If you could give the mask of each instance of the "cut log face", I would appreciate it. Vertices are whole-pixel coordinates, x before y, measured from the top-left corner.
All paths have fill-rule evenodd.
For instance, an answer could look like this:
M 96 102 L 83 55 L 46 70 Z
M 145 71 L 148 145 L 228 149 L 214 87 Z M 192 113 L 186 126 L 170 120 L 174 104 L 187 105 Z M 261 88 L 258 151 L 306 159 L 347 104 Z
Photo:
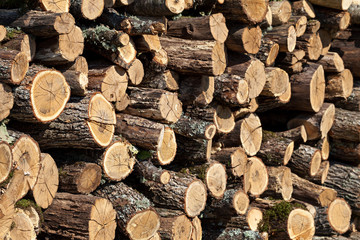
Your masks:
M 261 221 L 263 218 L 263 214 L 262 212 L 259 208 L 253 207 L 249 209 L 247 213 L 246 220 L 251 231 L 257 231 L 258 229 L 258 225 Z
M 0 55 L 1 59 L 0 64 L 2 67 L 0 70 L 0 81 L 4 81 L 9 83 L 12 84 L 19 84 L 24 78 L 29 67 L 29 63 L 28 60 L 26 53 L 22 52 L 19 52 L 15 50 L 10 50 L 0 49 Z
M 288 87 L 289 81 L 289 77 L 285 70 L 278 68 L 269 67 L 265 69 L 266 75 L 266 82 L 263 90 L 261 93 L 261 95 L 278 97 L 285 93 Z
M 287 231 L 290 238 L 291 239 L 312 239 L 315 233 L 315 229 L 314 218 L 311 214 L 311 213 L 305 210 L 301 209 L 295 209 L 290 212 L 287 223 Z
M 351 211 L 351 209 L 347 202 L 343 199 L 339 198 L 336 198 L 329 206 L 327 212 L 327 219 L 329 222 L 331 227 L 337 232 L 341 234 L 342 234 L 348 231 L 350 227 Z
M 41 8 L 46 11 L 54 12 L 56 13 L 69 12 L 70 4 L 70 0 L 39 0 Z
M 233 203 L 233 208 L 235 209 L 236 213 L 240 215 L 241 213 L 242 215 L 245 214 L 247 212 L 250 201 L 248 196 L 244 191 L 240 190 L 233 195 L 232 205 Z
M 228 49 L 242 53 L 246 52 L 251 54 L 255 54 L 258 53 L 261 45 L 261 29 L 259 26 L 255 27 L 247 27 L 249 26 L 244 27 L 242 26 L 241 28 L 237 27 L 230 28 L 230 31 L 229 36 L 226 42 L 226 46 Z
M 222 150 L 211 155 L 211 158 L 226 165 L 227 169 L 229 169 L 232 175 L 236 177 L 240 177 L 244 174 L 246 165 L 248 161 L 247 155 L 243 149 L 238 147 L 234 147 L 232 148 L 223 148 Z
M 265 192 L 266 196 L 276 197 L 274 196 L 279 195 L 286 201 L 288 201 L 291 199 L 293 190 L 291 175 L 291 171 L 288 167 L 282 166 L 278 167 L 267 167 L 269 178 L 269 182 L 267 190 Z
M 282 52 L 291 52 L 295 49 L 297 40 L 296 35 L 296 30 L 294 26 L 292 25 L 287 24 L 279 26 L 273 28 L 273 30 L 268 32 L 265 36 L 265 38 L 268 38 L 279 44 L 279 51 Z
M 243 148 L 248 155 L 253 156 L 260 150 L 262 139 L 262 129 L 260 119 L 255 114 L 251 114 L 243 120 L 241 124 L 240 140 Z
M 322 65 L 323 65 L 324 71 L 327 72 L 336 72 L 340 73 L 340 72 L 344 71 L 344 64 L 342 58 L 335 52 L 328 52 L 327 54 L 320 59 L 319 59 L 318 63 Z
M 327 76 L 326 81 L 325 98 L 331 100 L 338 98 L 342 98 L 346 99 L 347 98 L 352 94 L 354 81 L 353 80 L 353 76 L 350 70 L 349 69 L 345 69 L 340 73 L 332 75 Z
M 11 87 L 6 84 L 2 83 L 0 83 L 0 121 L 1 121 L 9 116 L 10 112 L 10 111 L 13 107 L 14 103 L 14 98 Z
M 32 223 L 30 217 L 23 212 L 24 211 L 18 211 L 16 208 L 15 213 L 13 219 L 14 225 L 15 227 L 10 230 L 9 234 L 9 238 L 12 239 L 36 239 L 36 235 L 33 224 Z
M 7 34 L 7 32 L 6 28 L 2 25 L 0 25 L 0 42 L 4 40 Z
M 280 25 L 286 23 L 290 19 L 292 10 L 291 5 L 288 1 L 284 0 L 282 1 L 273 1 L 269 3 L 270 8 L 271 6 L 272 18 L 272 25 L 277 26 L 275 25 Z
M 34 58 L 36 49 L 36 44 L 35 39 L 36 38 L 31 35 L 25 34 L 23 33 L 17 34 L 15 29 L 11 29 L 9 34 L 15 34 L 14 38 L 10 38 L 9 41 L 5 42 L 3 45 L 4 47 L 26 53 L 29 62 Z
M 226 189 L 227 179 L 226 171 L 225 166 L 217 162 L 215 162 L 210 164 L 206 171 L 205 181 L 208 189 L 211 195 L 216 198 L 222 198 Z
M 131 154 L 130 149 L 130 145 L 125 142 L 121 141 L 116 141 L 109 146 L 106 150 L 103 158 L 102 163 L 103 170 L 106 176 L 111 180 L 120 181 L 128 176 L 132 171 L 135 164 L 135 158 Z
M 193 228 L 192 223 L 189 219 L 185 214 L 181 215 L 172 217 L 161 217 L 161 223 L 160 228 L 158 231 L 162 239 L 184 240 L 188 240 L 191 238 L 192 230 Z
M 139 85 L 142 81 L 144 77 L 144 68 L 142 63 L 139 59 L 135 59 L 127 70 L 127 75 L 128 73 L 129 80 L 132 85 Z
M 54 160 L 49 154 L 41 154 L 41 166 L 36 184 L 34 186 L 33 190 L 33 194 L 35 201 L 37 205 L 44 209 L 48 208 L 51 204 L 56 193 L 58 189 L 59 182 L 58 169 Z
M 250 194 L 254 196 L 258 196 L 263 193 L 266 189 L 268 185 L 269 179 L 267 170 L 265 165 L 260 158 L 254 157 L 249 158 L 249 159 L 247 171 L 245 171 L 244 178 L 244 183 L 245 191 L 250 193 Z
M 202 238 L 203 233 L 202 232 L 201 220 L 197 217 L 196 217 L 192 219 L 192 223 L 193 227 L 192 231 L 191 240 L 201 240 Z M 158 239 L 160 240 L 160 238 Z
M 206 188 L 204 184 L 199 180 L 194 180 L 188 187 L 186 191 L 184 200 L 185 204 L 185 211 L 189 217 L 194 217 L 200 214 L 201 211 L 205 208 L 207 196 L 206 192 Z
M 2 141 L 0 141 L 0 184 L 5 181 L 8 177 L 12 168 L 13 164 L 13 157 L 12 152 L 10 147 L 6 142 Z
M 71 0 L 71 5 L 70 10 L 72 14 L 76 17 L 82 17 L 89 20 L 93 20 L 100 16 L 102 14 L 104 7 L 104 0 Z
M 307 0 L 300 0 L 292 3 L 292 8 L 294 16 L 295 15 L 304 15 L 309 18 L 315 18 L 315 11 L 311 3 Z
M 107 239 L 111 239 L 115 238 L 116 222 L 116 213 L 111 203 L 106 199 L 101 198 L 96 200 L 94 206 L 91 210 L 90 216 L 89 227 L 89 239 L 93 240 L 100 239 L 106 240 Z
M 214 116 L 214 123 L 216 127 L 219 132 L 226 133 L 231 132 L 234 128 L 235 124 L 235 120 L 234 116 L 229 107 L 218 104 L 216 107 L 216 110 Z
M 309 0 L 312 4 L 321 6 L 325 7 L 330 8 L 341 10 L 347 10 L 350 6 L 352 2 L 352 0 L 343 0 L 335 1 L 317 0 Z
M 3 194 L 0 198 L 0 238 L 5 239 L 5 237 L 8 233 L 11 227 L 13 220 L 13 219 L 15 212 L 14 206 L 15 202 L 10 198 L 4 195 Z

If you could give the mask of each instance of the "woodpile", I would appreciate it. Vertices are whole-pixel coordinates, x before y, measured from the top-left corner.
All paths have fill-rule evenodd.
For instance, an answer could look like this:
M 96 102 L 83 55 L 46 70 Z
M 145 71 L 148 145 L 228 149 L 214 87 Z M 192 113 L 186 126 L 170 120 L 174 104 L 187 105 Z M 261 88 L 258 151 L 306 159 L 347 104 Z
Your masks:
M 360 58 L 360 0 L 297 0 L 291 1 L 245 0 L 66 0 L 10 1 L 0 2 L 0 239 L 89 239 L 93 240 L 129 239 L 133 240 L 178 239 L 190 240 L 213 239 L 337 239 L 348 240 L 360 238 L 360 72 L 358 65 Z

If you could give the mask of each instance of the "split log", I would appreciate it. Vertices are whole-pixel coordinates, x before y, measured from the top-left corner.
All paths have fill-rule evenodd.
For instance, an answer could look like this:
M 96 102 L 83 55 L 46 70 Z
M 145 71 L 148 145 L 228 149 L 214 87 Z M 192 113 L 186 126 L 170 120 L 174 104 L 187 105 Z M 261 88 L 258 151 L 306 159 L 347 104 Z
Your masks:
M 137 85 L 141 84 L 142 80 L 143 82 L 144 74 L 144 68 L 143 64 L 139 59 L 135 59 L 131 64 L 129 68 L 126 70 L 128 75 L 129 81 L 129 83 L 136 86 Z
M 2 82 L 12 84 L 19 84 L 24 78 L 29 67 L 29 62 L 26 53 L 8 49 L 0 49 L 0 66 L 1 64 L 0 73 L 0 82 Z
M 225 18 L 222 13 L 218 13 L 207 16 L 191 18 L 181 18 L 175 21 L 169 21 L 168 24 L 167 35 L 173 37 L 188 39 L 201 40 L 215 40 L 223 44 L 227 38 L 228 34 L 228 28 L 226 27 Z
M 224 1 L 222 4 L 215 4 L 215 12 L 219 12 L 223 13 L 226 19 L 233 21 L 238 21 L 238 22 L 254 24 L 259 23 L 263 21 L 266 15 L 268 8 L 269 4 L 267 0 L 262 0 L 255 2 L 248 0 L 243 0 L 239 1 L 233 0 Z
M 22 52 L 26 53 L 28 61 L 30 62 L 34 57 L 35 56 L 36 46 L 35 38 L 31 35 L 26 34 L 16 29 L 7 27 L 7 31 L 8 31 L 6 38 L 3 40 L 2 44 L 3 43 L 2 47 L 4 47 Z
M 334 32 L 339 30 L 343 30 L 347 29 L 350 24 L 351 17 L 349 12 L 345 11 L 333 10 L 328 8 L 324 8 L 318 7 L 316 10 L 316 14 L 318 19 L 321 23 L 321 28 L 326 29 L 331 32 Z
M 6 84 L 0 82 L 0 121 L 1 121 L 9 116 L 10 112 L 10 111 L 13 107 L 14 103 L 14 99 L 11 87 Z
M 243 53 L 257 54 L 258 53 L 261 46 L 261 41 L 262 37 L 261 28 L 258 26 L 232 25 L 230 25 L 228 37 L 226 40 L 226 47 L 232 51 Z
M 289 23 L 294 24 L 296 31 L 296 37 L 300 37 L 301 36 L 306 32 L 307 26 L 307 20 L 306 16 L 293 16 L 289 18 Z
M 184 213 L 168 209 L 163 209 L 160 211 L 158 210 L 160 217 L 161 215 L 160 222 L 160 227 L 158 231 L 159 235 L 160 235 L 161 239 L 168 240 L 174 240 L 191 239 L 193 227 L 191 221 Z
M 249 88 L 248 83 L 246 79 L 238 75 L 234 75 L 226 73 L 220 75 L 215 77 L 215 83 L 214 90 L 215 98 L 221 102 L 231 107 L 237 107 L 248 102 L 249 100 Z
M 293 195 L 293 198 L 301 200 L 315 205 L 325 207 L 323 206 L 328 206 L 336 199 L 337 195 L 337 191 L 334 190 L 334 189 L 318 185 L 299 177 L 295 174 L 292 174 L 293 192 L 292 197 Z
M 168 37 L 160 37 L 161 44 L 164 49 L 168 54 L 169 61 L 168 66 L 169 68 L 182 73 L 190 73 L 208 75 L 219 75 L 223 73 L 225 69 L 227 60 L 224 44 L 216 41 L 206 40 L 187 40 Z
M 360 115 L 356 112 L 345 110 L 338 108 L 335 111 L 335 120 L 333 125 L 329 133 L 332 138 L 337 139 L 341 139 L 350 141 L 359 142 L 360 138 Z
M 75 20 L 73 16 L 69 13 L 64 12 L 62 13 L 56 13 L 40 11 L 30 11 L 26 13 L 26 14 L 19 18 L 10 25 L 13 27 L 20 27 L 24 32 L 32 34 L 39 37 L 47 37 L 45 38 L 53 37 L 64 34 L 68 34 L 72 31 L 75 26 Z
M 176 123 L 181 116 L 182 112 L 182 104 L 178 98 L 178 94 L 159 89 L 141 88 L 133 87 L 129 87 L 130 93 L 129 92 L 130 99 L 130 103 L 125 112 L 135 116 L 139 116 L 161 121 L 167 123 Z
M 321 151 L 316 148 L 306 145 L 301 144 L 298 149 L 295 149 L 291 158 L 287 166 L 295 173 L 300 176 L 315 176 L 315 175 L 319 170 L 321 163 L 322 160 L 321 155 Z
M 70 99 L 61 115 L 51 123 L 43 124 L 32 124 L 30 128 L 19 123 L 16 124 L 17 129 L 23 130 L 35 138 L 39 143 L 42 148 L 57 148 L 61 147 L 78 148 L 94 148 L 105 147 L 109 145 L 113 138 L 116 117 L 113 107 L 100 93 L 89 94 L 84 98 L 75 97 Z M 57 141 L 53 141 L 53 139 L 57 139 Z
M 335 39 L 331 44 L 331 50 L 338 53 L 343 60 L 345 67 L 346 68 L 350 70 L 352 74 L 356 77 L 360 77 L 360 72 L 357 66 L 356 62 L 360 53 L 360 48 L 358 48 L 357 41 L 344 41 Z
M 330 142 L 330 156 L 340 162 L 345 162 L 356 165 L 360 164 L 360 143 L 351 141 L 347 141 L 342 139 L 331 139 Z
M 116 114 L 116 122 L 115 133 L 120 134 L 124 137 L 131 143 L 137 146 L 150 150 L 154 150 L 157 162 L 161 165 L 166 165 L 172 162 L 176 155 L 177 145 L 174 132 L 171 128 L 167 127 L 160 123 L 158 123 L 142 118 L 125 114 Z
M 235 147 L 231 148 L 224 148 L 217 152 L 211 154 L 211 159 L 212 159 L 221 163 L 225 165 L 227 169 L 227 172 L 228 176 L 241 177 L 245 173 L 246 165 L 248 161 L 247 155 L 243 149 L 239 147 Z
M 328 173 L 328 172 L 330 165 L 329 161 L 322 161 L 320 167 L 318 171 L 315 175 L 311 177 L 309 176 L 305 176 L 305 180 L 306 179 L 314 183 L 321 185 L 323 185 L 327 177 Z
M 44 11 L 48 11 L 58 13 L 69 12 L 70 6 L 70 0 L 62 0 L 58 1 L 54 0 L 39 0 L 40 6 Z
M 296 32 L 295 28 L 293 25 L 285 24 L 284 25 L 273 27 L 271 31 L 267 32 L 264 36 L 264 38 L 266 38 L 270 39 L 278 44 L 279 44 L 279 51 L 282 52 L 291 52 L 294 50 L 297 43 Z
M 59 117 L 66 105 L 70 97 L 70 87 L 66 81 L 65 77 L 60 72 L 42 67 L 43 66 L 32 65 L 29 69 L 23 82 L 24 84 L 13 89 L 14 97 L 14 106 L 11 112 L 11 117 L 19 121 L 30 122 L 49 122 Z
M 309 0 L 312 4 L 321 6 L 325 7 L 330 8 L 341 10 L 347 10 L 350 6 L 352 2 L 351 0 L 345 0 L 335 1 L 317 0 Z
M 338 163 L 333 163 L 330 167 L 327 178 L 324 185 L 330 187 L 334 189 L 338 192 L 338 196 L 345 199 L 351 207 L 354 215 L 360 216 L 360 198 L 359 187 L 360 177 L 359 179 L 360 172 L 359 168 L 347 165 L 343 165 Z
M 224 147 L 229 147 L 242 146 L 242 147 L 248 155 L 253 156 L 260 150 L 262 139 L 262 129 L 260 120 L 258 116 L 254 114 L 249 114 L 244 118 L 236 122 L 235 125 L 234 130 L 220 138 L 219 141 Z
M 292 4 L 293 15 L 299 16 L 303 15 L 307 17 L 308 18 L 315 18 L 315 11 L 311 3 L 307 0 L 297 0 L 299 1 L 294 1 Z
M 348 104 L 350 105 L 355 106 L 354 110 L 356 111 L 356 96 L 357 90 L 352 88 L 354 84 L 353 80 L 353 76 L 350 70 L 349 69 L 345 69 L 345 70 L 339 73 L 328 75 L 326 79 L 325 98 L 327 100 L 338 102 L 343 102 L 345 101 L 354 102 L 354 104 Z M 337 101 L 339 100 L 337 99 L 343 99 L 341 100 Z M 350 96 L 354 96 L 355 97 L 350 97 Z M 349 109 L 347 110 L 351 110 L 353 109 Z M 337 105 L 336 103 L 335 106 Z
M 319 34 L 317 33 L 305 33 L 305 34 L 299 37 L 296 42 L 296 48 L 299 49 L 304 50 L 306 54 L 305 58 L 312 60 L 318 60 L 322 52 L 322 48 L 323 48 L 321 39 Z
M 269 2 L 269 6 L 271 7 L 272 17 L 272 25 L 274 26 L 281 25 L 287 23 L 291 16 L 292 8 L 291 9 L 291 5 L 288 0 L 283 0 L 281 1 L 275 1 Z
M 310 19 L 312 20 L 308 20 L 306 27 L 306 32 L 309 33 L 317 33 L 320 29 L 321 25 L 320 21 L 319 21 L 315 19 Z
M 59 181 L 58 169 L 54 160 L 49 154 L 43 153 L 41 155 L 41 159 L 40 163 L 41 165 L 37 180 L 32 191 L 32 194 L 37 205 L 44 209 L 48 208 L 52 203 L 55 195 L 58 189 Z
M 283 70 L 279 68 L 271 67 L 267 67 L 269 68 L 265 68 L 266 78 L 266 82 L 262 91 L 259 95 L 276 97 L 280 96 L 285 93 L 289 84 L 289 77 L 287 73 Z
M 260 158 L 256 157 L 249 157 L 245 172 L 243 178 L 243 188 L 246 193 L 249 192 L 250 195 L 256 197 L 264 193 L 266 190 L 268 186 L 269 181 L 269 177 L 267 169 L 265 165 Z
M 179 97 L 181 101 L 184 105 L 191 105 L 193 104 L 201 107 L 206 106 L 212 102 L 213 100 L 215 88 L 215 78 L 211 76 L 207 76 L 203 75 L 201 76 L 197 76 L 183 75 L 180 80 L 179 91 Z
M 38 50 L 35 56 L 35 59 L 45 64 L 53 65 L 57 65 L 66 63 L 74 61 L 77 57 L 83 53 L 84 44 L 84 40 L 81 29 L 76 26 L 68 33 L 59 35 L 59 36 L 44 40 L 38 42 L 37 48 Z
M 84 18 L 85 19 L 89 20 L 93 20 L 97 18 L 102 14 L 104 7 L 104 0 L 71 0 L 70 12 L 78 19 Z
M 324 73 L 322 65 L 312 64 L 306 67 L 302 73 L 292 75 L 290 78 L 292 93 L 291 92 L 292 97 L 288 105 L 292 109 L 314 112 L 318 112 L 323 104 L 324 100 L 325 90 L 325 82 Z
M 257 54 L 256 53 L 256 58 L 258 59 L 265 64 L 266 67 L 272 66 L 274 64 L 279 52 L 279 44 L 275 42 L 268 38 L 262 38 L 260 48 Z
M 181 162 L 181 164 L 190 165 L 199 164 L 210 161 L 211 154 L 212 140 L 189 138 L 179 135 L 177 135 L 176 138 L 178 148 L 177 151 L 176 156 L 176 160 L 177 162 Z
M 308 140 L 315 140 L 326 137 L 328 133 L 333 126 L 336 114 L 335 108 L 334 104 L 330 103 L 324 103 L 318 112 L 314 114 L 302 114 L 295 117 L 288 121 L 287 126 L 289 128 L 294 128 L 303 125 L 306 130 Z
M 148 0 L 146 1 L 136 1 L 132 4 L 128 6 L 125 8 L 126 12 L 127 12 L 133 15 L 148 16 L 170 16 L 179 14 L 184 10 L 185 6 L 185 1 L 183 0 L 179 1 L 169 0 L 162 1 L 152 0 Z
M 278 136 L 292 140 L 296 143 L 303 143 L 307 142 L 307 135 L 305 127 L 302 125 L 282 132 L 276 132 L 276 133 Z
M 90 195 L 84 195 L 65 193 L 57 193 L 52 204 L 49 207 L 43 214 L 44 218 L 43 228 L 46 233 L 56 238 L 64 238 L 87 239 L 96 239 L 100 237 L 103 239 L 112 239 L 115 237 L 116 221 L 116 213 L 111 203 L 106 199 L 97 197 Z M 71 211 L 71 215 L 67 214 Z
M 135 169 L 138 174 L 146 180 L 148 180 L 159 183 L 164 184 L 168 184 L 171 179 L 171 175 L 170 175 L 169 171 L 159 168 L 153 165 L 151 161 L 140 161 L 135 165 Z
M 267 165 L 273 166 L 286 165 L 291 158 L 294 148 L 294 141 L 280 136 L 273 132 L 267 131 L 264 130 L 262 134 L 263 138 L 259 152 L 257 154 L 264 162 Z
M 5 181 L 8 177 L 12 169 L 13 165 L 13 155 L 10 146 L 7 142 L 3 141 L 0 141 L 0 174 L 1 172 L 0 179 L 0 184 Z

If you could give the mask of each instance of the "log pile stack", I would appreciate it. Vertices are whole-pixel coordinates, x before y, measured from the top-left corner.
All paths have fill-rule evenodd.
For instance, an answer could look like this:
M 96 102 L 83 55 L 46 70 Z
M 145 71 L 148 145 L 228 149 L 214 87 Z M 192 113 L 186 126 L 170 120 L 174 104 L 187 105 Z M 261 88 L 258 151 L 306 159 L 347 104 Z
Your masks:
M 360 51 L 359 44 L 360 4 L 359 0 L 298 0 L 294 1 L 242 0 L 40 0 L 36 1 L 3 1 L 0 8 L 0 239 L 193 239 L 358 239 L 360 229 L 360 72 L 358 66 Z

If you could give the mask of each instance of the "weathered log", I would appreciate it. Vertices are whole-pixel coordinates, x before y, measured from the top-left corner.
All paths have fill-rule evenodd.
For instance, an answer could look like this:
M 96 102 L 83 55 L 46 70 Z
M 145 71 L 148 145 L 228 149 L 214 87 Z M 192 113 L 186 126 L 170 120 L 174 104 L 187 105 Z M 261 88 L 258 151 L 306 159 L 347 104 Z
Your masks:
M 316 10 L 316 14 L 318 19 L 321 23 L 321 28 L 326 29 L 331 32 L 334 32 L 339 30 L 343 30 L 347 29 L 350 24 L 351 16 L 350 18 L 350 13 L 346 11 L 333 10 L 328 8 L 324 8 L 318 7 Z
M 211 76 L 201 75 L 203 76 L 196 76 L 184 75 L 180 78 L 179 93 L 179 97 L 181 101 L 184 105 L 189 105 L 194 104 L 202 107 L 206 106 L 212 102 L 213 100 L 215 88 L 215 78 Z
M 330 131 L 330 136 L 335 139 L 341 139 L 350 141 L 359 142 L 360 138 L 360 117 L 358 113 L 356 112 L 346 110 L 338 108 L 335 111 L 335 120 L 333 125 Z
M 279 44 L 279 51 L 282 52 L 291 52 L 295 49 L 296 43 L 297 45 L 296 31 L 294 26 L 289 24 L 285 24 L 283 25 L 274 27 L 271 31 L 267 32 L 264 36 L 264 38 L 266 38 L 270 39 L 278 44 Z
M 161 217 L 160 218 L 160 227 L 158 231 L 159 235 L 160 235 L 161 239 L 168 240 L 170 240 L 191 239 L 192 231 L 193 228 L 191 220 L 186 216 L 183 212 L 174 210 L 166 209 L 161 209 L 157 208 L 157 211 Z
M 203 234 L 205 239 L 224 240 L 244 240 L 250 238 L 256 240 L 261 240 L 262 238 L 259 233 L 258 231 L 244 230 L 238 229 L 240 228 L 230 227 L 226 228 L 220 227 L 214 228 L 214 226 L 210 226 L 203 229 Z
M 321 58 L 317 63 L 323 65 L 324 71 L 327 72 L 332 72 L 339 73 L 344 71 L 344 66 L 343 61 L 339 55 L 335 52 L 329 52 Z
M 13 219 L 14 227 L 9 229 L 10 230 L 7 237 L 11 239 L 17 239 L 21 238 L 32 239 L 36 239 L 36 234 L 34 228 L 34 227 L 29 216 L 24 213 L 21 209 L 19 211 L 16 207 L 15 212 Z
M 245 53 L 256 54 L 258 53 L 261 46 L 261 42 L 262 36 L 261 30 L 259 26 L 256 27 L 243 25 L 230 25 L 228 38 L 226 40 L 226 47 L 232 51 L 235 51 L 241 53 Z
M 345 162 L 351 164 L 357 165 L 360 164 L 360 143 L 351 141 L 347 141 L 342 139 L 330 139 L 330 157 L 340 162 Z
M 305 51 L 306 55 L 305 54 L 305 58 L 312 60 L 318 60 L 322 52 L 322 48 L 323 48 L 321 39 L 319 34 L 317 33 L 305 33 L 305 34 L 299 37 L 296 42 L 296 48 L 300 49 Z
M 305 176 L 305 180 L 306 179 L 317 184 L 322 185 L 323 185 L 327 177 L 328 173 L 328 172 L 330 165 L 329 161 L 322 161 L 320 167 L 318 171 L 315 175 L 310 177 L 311 176 Z
M 40 6 L 44 11 L 48 11 L 57 13 L 68 12 L 69 12 L 70 6 L 70 0 L 39 0 Z
M 189 165 L 205 163 L 209 161 L 210 161 L 211 154 L 212 140 L 190 138 L 179 135 L 177 135 L 176 138 L 178 149 L 177 147 L 176 160 L 177 162 L 181 162 L 182 164 Z
M 23 80 L 25 76 L 29 66 L 29 62 L 26 53 L 8 49 L 0 49 L 0 82 L 2 82 L 12 84 L 18 84 Z
M 321 163 L 322 160 L 321 155 L 321 151 L 316 148 L 306 145 L 301 144 L 298 149 L 295 149 L 291 158 L 287 166 L 295 173 L 300 176 L 315 176 L 315 175 L 319 170 Z
M 3 41 L 1 46 L 3 49 L 3 47 L 15 50 L 26 53 L 29 62 L 34 58 L 36 49 L 36 45 L 35 38 L 31 35 L 26 34 L 16 29 L 8 27 L 7 29 L 7 33 L 6 37 Z
M 281 166 L 279 167 L 267 167 L 267 170 L 269 178 L 269 182 L 266 191 L 261 195 L 275 197 L 280 197 L 286 201 L 288 201 L 291 199 L 293 188 L 292 184 L 291 171 L 288 167 Z
M 77 18 L 79 19 L 83 18 L 89 20 L 93 20 L 97 18 L 102 14 L 104 7 L 104 0 L 71 0 L 70 12 Z
M 350 12 L 351 20 L 351 25 L 360 24 L 360 10 L 359 12 L 360 6 L 360 2 L 357 0 L 353 0 L 349 8 L 348 9 L 349 14 Z
M 343 60 L 344 62 L 345 68 L 349 69 L 354 76 L 356 77 L 360 77 L 360 73 L 358 68 L 356 66 L 356 61 L 357 57 L 360 52 L 358 47 L 357 46 L 357 41 L 348 41 L 334 40 L 331 44 L 331 50 L 338 53 Z
M 240 177 L 245 173 L 246 165 L 248 161 L 247 155 L 243 149 L 239 147 L 235 147 L 231 148 L 224 148 L 219 151 L 216 152 L 211 154 L 211 159 L 212 159 L 219 162 L 224 164 L 226 167 L 228 176 Z
M 257 54 L 256 53 L 256 58 L 258 59 L 265 64 L 266 67 L 272 66 L 274 64 L 279 52 L 279 44 L 275 42 L 268 38 L 262 38 L 260 48 Z
M 276 132 L 277 135 L 281 137 L 290 139 L 294 141 L 296 143 L 302 143 L 307 142 L 307 135 L 305 127 L 302 125 L 295 128 L 292 128 L 288 130 L 281 132 Z
M 273 1 L 269 2 L 269 6 L 271 7 L 272 17 L 272 25 L 274 26 L 281 25 L 287 23 L 291 16 L 292 8 L 291 9 L 291 5 L 288 0 L 283 0 L 281 1 Z
M 125 10 L 129 13 L 134 15 L 147 16 L 170 16 L 179 14 L 184 10 L 185 6 L 185 1 L 183 0 L 178 1 L 170 0 L 164 0 L 160 1 L 156 0 L 147 0 L 145 1 L 136 1 L 132 4 L 126 7 Z
M 312 20 L 308 20 L 306 27 L 306 32 L 309 33 L 317 33 L 320 29 L 321 24 L 320 21 L 319 21 L 315 19 L 310 19 Z
M 307 17 L 308 18 L 315 18 L 315 11 L 311 3 L 307 0 L 300 0 L 298 1 L 294 1 L 292 4 L 293 15 L 303 15 Z
M 307 20 L 306 16 L 292 16 L 291 18 L 290 16 L 289 23 L 296 25 L 295 26 L 296 32 L 296 36 L 299 37 L 303 35 L 306 31 L 307 27 Z
M 330 100 L 331 102 L 335 101 L 336 103 L 338 99 L 342 99 L 344 101 L 352 101 L 356 99 L 356 93 L 357 89 L 353 89 L 354 82 L 353 81 L 353 76 L 350 70 L 346 69 L 342 71 L 342 72 L 334 74 L 328 75 L 326 79 L 325 97 L 326 101 Z M 355 97 L 347 99 L 349 96 L 354 95 Z M 356 101 L 353 103 L 356 105 Z
M 135 166 L 135 171 L 143 177 L 144 179 L 163 184 L 168 184 L 171 178 L 169 171 L 159 168 L 153 165 L 151 161 L 139 161 Z
M 215 98 L 221 102 L 229 106 L 233 107 L 237 107 L 249 101 L 249 90 L 248 83 L 245 78 L 240 77 L 242 76 L 225 73 L 215 77 L 214 92 Z
M 321 6 L 325 7 L 330 8 L 341 10 L 347 10 L 350 6 L 352 2 L 351 0 L 346 0 L 334 1 L 316 0 L 309 0 L 312 4 Z
M 279 68 L 273 67 L 267 67 L 269 68 L 265 68 L 266 78 L 266 82 L 262 91 L 259 95 L 265 96 L 276 97 L 280 96 L 286 92 L 289 85 L 289 77 L 287 73 L 283 70 Z
M 143 34 L 143 35 L 133 37 L 134 42 L 136 46 L 136 49 L 140 52 L 159 52 L 162 47 L 160 43 L 160 40 L 158 35 L 147 34 Z
M 62 72 L 71 71 L 79 72 L 85 74 L 87 77 L 88 75 L 88 63 L 85 57 L 81 56 L 80 56 L 76 58 L 74 62 L 69 63 L 62 65 L 60 65 L 56 66 L 56 69 Z
M 0 121 L 1 121 L 9 116 L 10 112 L 10 111 L 13 107 L 14 103 L 14 99 L 11 87 L 6 84 L 0 82 Z

